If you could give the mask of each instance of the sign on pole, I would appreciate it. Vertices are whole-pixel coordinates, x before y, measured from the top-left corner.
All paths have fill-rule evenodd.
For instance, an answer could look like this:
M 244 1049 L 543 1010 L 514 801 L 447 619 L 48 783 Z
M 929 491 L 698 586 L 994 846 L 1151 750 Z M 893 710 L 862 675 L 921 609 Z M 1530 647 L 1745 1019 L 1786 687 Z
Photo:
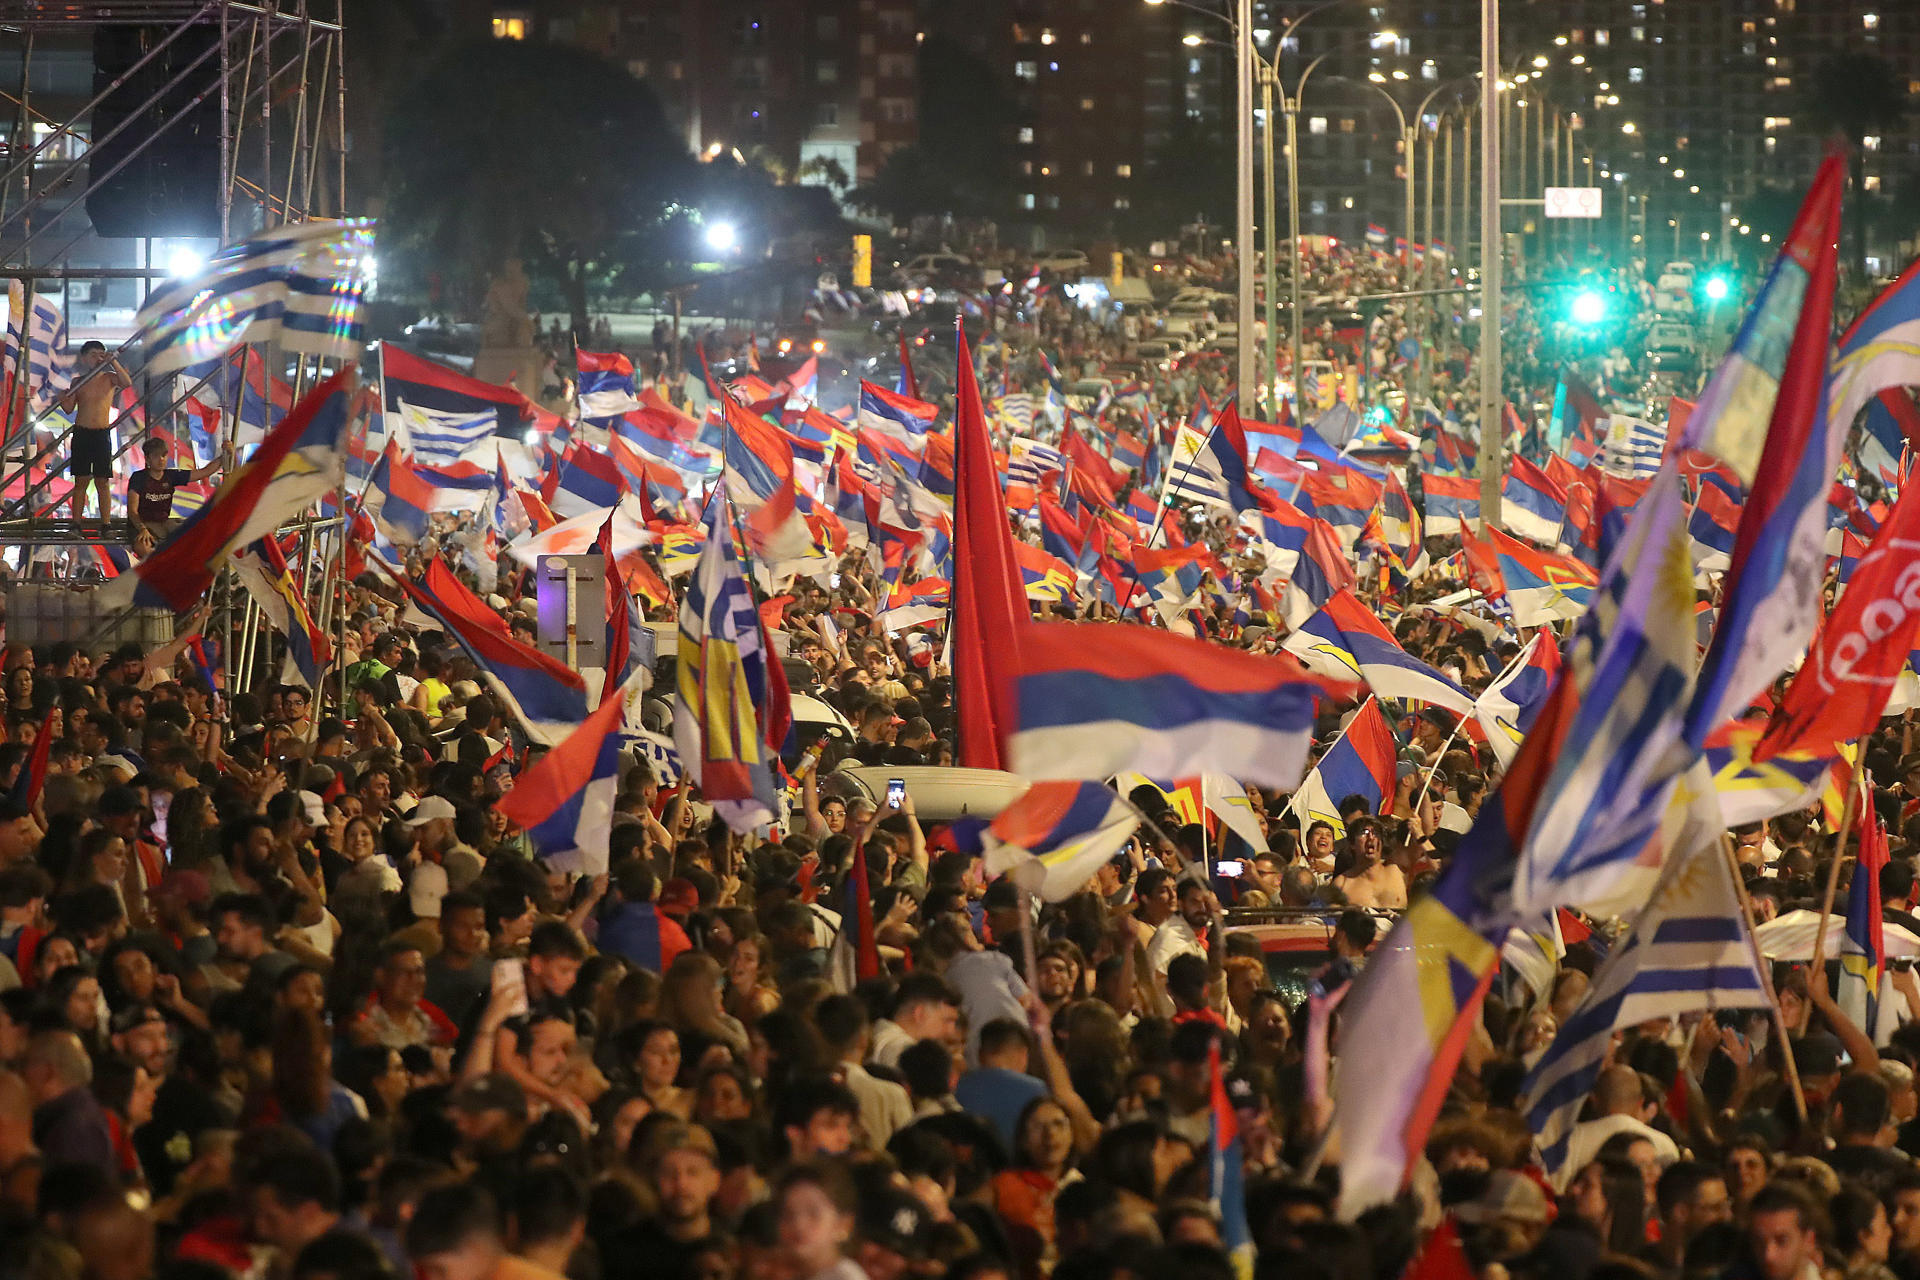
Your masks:
M 1601 187 L 1545 187 L 1544 209 L 1546 218 L 1580 218 L 1597 219 L 1602 217 Z
M 853 237 L 852 276 L 853 286 L 859 288 L 872 288 L 872 236 L 865 234 L 858 234 Z

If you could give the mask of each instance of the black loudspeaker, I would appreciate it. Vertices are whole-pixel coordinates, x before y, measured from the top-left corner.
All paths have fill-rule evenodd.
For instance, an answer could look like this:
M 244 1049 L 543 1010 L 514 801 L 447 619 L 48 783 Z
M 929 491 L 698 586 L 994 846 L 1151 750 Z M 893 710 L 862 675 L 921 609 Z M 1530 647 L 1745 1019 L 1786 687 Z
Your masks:
M 126 127 L 108 141 L 95 143 L 89 153 L 89 186 L 100 183 L 86 198 L 87 213 L 101 237 L 217 237 L 220 233 L 220 140 L 218 24 L 199 24 L 182 33 L 115 89 L 107 90 L 174 29 L 169 26 L 126 24 L 97 26 L 94 37 L 94 94 L 107 93 L 93 114 L 91 136 L 101 140 L 124 123 Z M 217 50 L 191 71 L 180 73 L 210 48 Z M 161 92 L 178 75 L 181 83 Z

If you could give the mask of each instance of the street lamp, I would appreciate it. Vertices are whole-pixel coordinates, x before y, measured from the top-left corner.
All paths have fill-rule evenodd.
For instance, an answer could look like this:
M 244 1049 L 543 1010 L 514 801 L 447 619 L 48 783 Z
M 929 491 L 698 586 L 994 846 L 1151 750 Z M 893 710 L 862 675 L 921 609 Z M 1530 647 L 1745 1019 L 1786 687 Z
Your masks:
M 1237 353 L 1236 385 L 1243 403 L 1258 383 L 1254 375 L 1254 345 L 1252 341 L 1254 204 L 1253 179 L 1253 89 L 1257 70 L 1266 103 L 1266 119 L 1271 130 L 1271 92 L 1277 77 L 1277 58 L 1296 29 L 1314 15 L 1350 0 L 1323 0 L 1284 23 L 1275 48 L 1275 63 L 1267 63 L 1253 47 L 1252 0 L 1231 0 L 1231 15 L 1183 0 L 1143 0 L 1150 5 L 1171 4 L 1228 23 L 1234 34 L 1237 112 L 1236 219 L 1236 255 L 1238 262 L 1237 308 L 1241 331 Z M 1275 261 L 1271 191 L 1272 171 L 1270 156 L 1266 177 L 1269 184 L 1266 271 L 1266 315 L 1269 344 L 1275 343 Z M 1295 283 L 1295 313 L 1293 318 L 1296 388 L 1298 375 L 1298 261 L 1290 273 Z M 1294 162 L 1294 124 L 1290 110 L 1288 114 L 1290 173 Z M 1190 36 L 1182 39 L 1189 48 L 1206 42 L 1202 37 Z M 1298 232 L 1296 216 L 1294 254 L 1298 257 Z M 1395 38 L 1389 31 L 1380 35 Z

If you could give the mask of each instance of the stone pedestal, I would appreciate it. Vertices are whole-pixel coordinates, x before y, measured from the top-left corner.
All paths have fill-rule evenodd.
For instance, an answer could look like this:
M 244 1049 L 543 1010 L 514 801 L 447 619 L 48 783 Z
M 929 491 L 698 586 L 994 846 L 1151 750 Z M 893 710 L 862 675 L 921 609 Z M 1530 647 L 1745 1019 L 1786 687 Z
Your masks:
M 474 361 L 474 377 L 497 384 L 511 383 L 531 399 L 538 399 L 544 355 L 538 346 L 532 318 L 527 311 L 528 281 L 519 259 L 508 259 L 490 281 L 482 306 L 482 346 Z
M 502 385 L 510 383 L 530 399 L 538 400 L 540 388 L 540 376 L 546 353 L 540 348 L 532 346 L 488 346 L 481 349 L 474 358 L 473 376 L 481 381 Z

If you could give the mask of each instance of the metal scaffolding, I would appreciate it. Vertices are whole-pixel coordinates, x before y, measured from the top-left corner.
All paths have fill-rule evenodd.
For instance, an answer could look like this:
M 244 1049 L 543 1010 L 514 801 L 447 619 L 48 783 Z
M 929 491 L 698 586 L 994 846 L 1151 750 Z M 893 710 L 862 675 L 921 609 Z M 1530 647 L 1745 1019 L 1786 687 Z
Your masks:
M 219 242 L 225 244 L 260 227 L 345 215 L 345 92 L 342 0 L 137 0 L 103 3 L 0 0 L 0 58 L 18 57 L 15 92 L 0 88 L 0 121 L 13 117 L 8 147 L 0 158 L 0 278 L 22 281 L 23 315 L 31 312 L 37 286 L 55 281 L 165 278 L 169 270 L 152 262 L 150 236 L 137 266 L 93 266 L 75 261 L 76 248 L 100 249 L 86 200 L 209 103 L 217 104 Z M 36 419 L 28 410 L 24 378 L 11 401 L 0 408 L 7 448 L 0 488 L 0 545 L 23 540 L 18 524 L 46 515 L 47 463 L 65 447 L 68 431 L 48 410 Z M 143 51 L 108 84 L 86 97 L 35 90 L 37 63 L 83 52 L 91 68 L 92 42 L 100 27 L 143 26 L 153 29 Z M 177 380 L 146 388 L 141 408 L 148 422 L 163 421 L 199 388 Z M 123 440 L 115 460 L 138 443 L 128 411 L 113 421 Z M 95 134 L 95 112 L 118 95 L 118 122 Z M 116 142 L 118 156 L 96 171 L 93 150 Z M 113 354 L 128 359 L 131 338 Z

